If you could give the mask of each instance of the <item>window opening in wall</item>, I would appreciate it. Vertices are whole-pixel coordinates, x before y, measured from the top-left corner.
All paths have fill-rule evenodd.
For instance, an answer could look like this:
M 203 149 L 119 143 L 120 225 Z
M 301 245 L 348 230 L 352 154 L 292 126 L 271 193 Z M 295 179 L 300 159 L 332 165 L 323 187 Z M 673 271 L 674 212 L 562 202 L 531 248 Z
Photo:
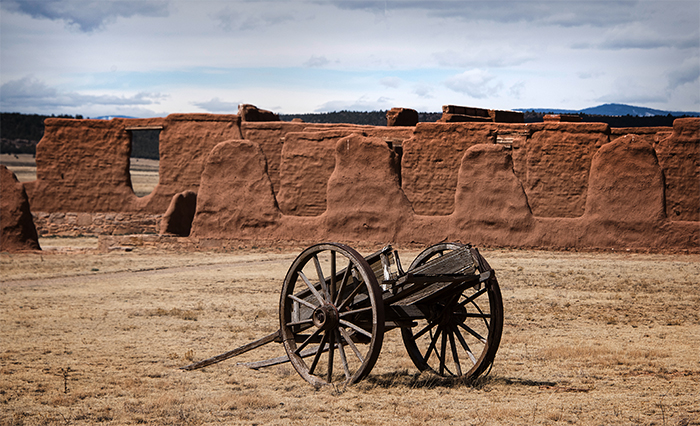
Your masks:
M 163 126 L 151 126 L 149 127 L 130 127 L 126 128 L 131 137 L 131 147 L 130 170 L 131 184 L 135 194 L 139 197 L 143 197 L 149 195 L 158 183 L 159 179 L 159 136 Z

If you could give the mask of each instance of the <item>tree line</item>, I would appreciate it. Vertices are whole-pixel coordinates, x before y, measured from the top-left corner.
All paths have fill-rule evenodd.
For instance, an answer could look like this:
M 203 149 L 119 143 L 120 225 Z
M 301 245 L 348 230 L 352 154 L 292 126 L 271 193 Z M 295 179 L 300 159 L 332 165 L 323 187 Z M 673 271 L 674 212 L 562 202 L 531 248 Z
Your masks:
M 347 124 L 382 126 L 386 126 L 387 121 L 386 114 L 387 110 L 369 111 L 363 112 L 342 110 L 342 111 L 318 113 L 294 114 L 279 114 L 280 120 L 285 121 L 291 121 L 297 117 L 307 123 Z M 442 113 L 430 112 L 418 112 L 419 122 L 435 122 L 441 118 Z
M 672 127 L 674 119 L 687 117 L 686 115 L 680 116 L 674 116 L 670 114 L 666 115 L 646 116 L 634 116 L 630 115 L 620 116 L 616 116 L 594 115 L 582 113 L 576 114 L 581 118 L 581 122 L 594 123 L 606 123 L 612 128 L 635 127 Z M 524 111 L 524 119 L 525 123 L 543 122 L 545 114 L 554 114 L 550 113 L 531 111 Z
M 68 115 L 46 115 L 11 113 L 0 113 L 0 153 L 19 154 L 36 154 L 36 144 L 43 138 L 44 128 L 44 119 L 52 117 L 75 119 L 83 119 L 81 115 L 72 116 Z M 360 112 L 343 110 L 334 112 L 299 114 L 279 114 L 281 121 L 291 121 L 297 117 L 307 123 L 341 123 L 363 125 L 386 126 L 386 110 Z M 581 118 L 581 122 L 591 122 L 606 123 L 611 127 L 647 127 L 672 126 L 675 119 L 681 117 L 669 115 L 645 116 L 610 116 L 578 114 Z M 158 149 L 159 137 L 158 131 L 139 131 L 132 134 L 132 157 L 158 159 L 159 155 Z M 546 112 L 524 111 L 524 122 L 529 123 L 542 122 Z M 436 122 L 442 117 L 442 112 L 418 112 L 419 122 Z
M 43 136 L 44 130 L 44 119 L 53 117 L 75 119 L 83 119 L 81 115 L 72 116 L 70 115 L 45 115 L 14 113 L 0 113 L 0 153 L 21 154 L 35 154 L 36 150 L 36 144 L 40 141 Z

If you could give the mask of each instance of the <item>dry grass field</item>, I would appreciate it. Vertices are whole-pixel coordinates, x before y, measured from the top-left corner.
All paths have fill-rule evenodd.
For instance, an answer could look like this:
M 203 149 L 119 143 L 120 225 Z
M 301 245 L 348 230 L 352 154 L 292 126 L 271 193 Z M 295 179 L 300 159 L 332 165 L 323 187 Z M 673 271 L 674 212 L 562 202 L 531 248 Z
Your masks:
M 37 177 L 36 172 L 36 164 L 34 156 L 29 154 L 0 154 L 0 164 L 7 166 L 16 176 L 20 182 L 26 182 L 36 180 Z
M 159 175 L 159 161 L 155 160 L 139 158 L 131 158 L 130 165 L 130 175 L 134 192 L 139 198 L 150 194 L 158 183 Z
M 347 388 L 312 388 L 288 364 L 255 371 L 236 364 L 284 354 L 282 346 L 274 343 L 239 357 L 192 372 L 177 368 L 199 359 L 219 354 L 277 329 L 279 292 L 286 270 L 303 247 L 257 247 L 244 243 L 235 251 L 181 252 L 172 249 L 136 247 L 133 251 L 96 252 L 96 239 L 42 239 L 43 254 L 0 254 L 0 425 L 35 425 L 140 424 L 173 425 L 227 424 L 238 425 L 481 425 L 570 424 L 679 425 L 700 424 L 700 255 L 684 255 L 481 250 L 498 274 L 504 299 L 505 319 L 503 339 L 490 375 L 474 383 L 459 383 L 416 371 L 405 351 L 397 329 L 387 334 L 378 362 L 367 379 Z M 398 248 L 407 266 L 420 248 Z M 379 247 L 362 247 L 360 251 L 366 255 Z

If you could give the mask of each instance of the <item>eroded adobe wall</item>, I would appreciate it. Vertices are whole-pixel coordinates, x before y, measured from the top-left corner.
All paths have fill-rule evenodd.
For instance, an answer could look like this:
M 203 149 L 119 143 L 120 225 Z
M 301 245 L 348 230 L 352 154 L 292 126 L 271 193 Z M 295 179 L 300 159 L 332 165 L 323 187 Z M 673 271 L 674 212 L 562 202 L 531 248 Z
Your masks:
M 413 128 L 401 127 L 339 126 L 329 130 L 323 130 L 328 127 L 306 127 L 303 132 L 288 133 L 285 138 L 281 154 L 280 181 L 277 198 L 282 214 L 301 216 L 316 216 L 323 213 L 327 206 L 326 186 L 336 166 L 334 152 L 336 144 L 339 140 L 352 134 L 358 134 L 379 139 L 398 155 L 394 165 L 396 174 L 400 176 L 400 160 L 401 144 L 412 135 Z M 372 171 L 368 165 L 361 169 L 371 175 Z
M 129 164 L 130 150 L 130 137 L 122 120 L 77 120 L 50 118 L 45 120 L 45 131 L 42 139 L 37 146 L 36 162 L 37 166 L 37 180 L 25 184 L 33 211 L 54 212 L 91 212 L 122 211 L 132 205 L 136 199 L 130 184 Z M 139 124 L 156 126 L 162 123 L 161 118 L 150 120 L 139 120 Z
M 40 250 L 36 228 L 33 221 L 26 191 L 13 172 L 4 165 L 0 165 L 0 187 L 2 191 L 0 195 L 0 251 L 7 252 L 16 252 L 28 250 Z
M 50 218 L 64 214 L 80 223 L 117 212 L 138 222 L 139 214 L 151 222 L 165 212 L 174 195 L 187 191 L 198 192 L 192 235 L 203 239 L 242 238 L 314 240 L 325 239 L 430 243 L 448 238 L 494 246 L 565 248 L 662 248 L 700 250 L 700 119 L 678 119 L 672 128 L 610 129 L 606 124 L 553 122 L 535 124 L 482 122 L 462 123 L 420 123 L 415 127 L 383 127 L 274 122 L 241 122 L 237 115 L 183 114 L 154 119 L 101 121 L 48 119 L 45 136 L 37 150 L 37 181 L 25 184 L 33 211 Z M 160 181 L 151 195 L 141 198 L 134 196 L 129 180 L 129 127 L 160 127 Z M 110 232 L 157 228 L 157 224 L 142 226 L 134 222 L 126 228 L 111 224 L 103 229 Z
M 665 215 L 663 173 L 650 143 L 627 136 L 604 145 L 592 156 L 584 215 L 574 218 L 537 217 L 532 212 L 523 185 L 515 173 L 511 149 L 496 143 L 476 144 L 467 149 L 460 160 L 455 195 L 455 210 L 449 215 L 432 216 L 415 214 L 400 184 L 396 168 L 397 154 L 381 139 L 356 133 L 336 141 L 333 152 L 335 165 L 327 184 L 327 208 L 322 214 L 315 216 L 284 215 L 277 204 L 266 171 L 265 156 L 253 141 L 226 142 L 217 147 L 210 158 L 199 195 L 205 202 L 198 205 L 191 235 L 197 239 L 220 240 L 243 238 L 310 241 L 331 239 L 345 241 L 430 243 L 443 240 L 459 240 L 484 246 L 594 249 L 679 250 L 697 251 L 700 246 L 700 223 L 685 221 L 670 221 Z M 245 167 L 245 173 L 231 172 Z M 241 203 L 230 203 L 235 198 Z
M 402 174 L 402 186 L 416 213 L 422 215 L 450 215 L 454 210 L 454 198 L 460 162 L 467 149 L 473 145 L 488 143 L 494 140 L 495 131 L 498 126 L 491 123 L 418 123 L 412 137 L 403 143 Z
M 665 138 L 659 141 L 655 148 L 659 163 L 663 169 L 665 177 L 666 213 L 671 220 L 680 221 L 700 221 L 700 119 L 688 118 L 674 120 L 673 132 Z
M 170 114 L 164 121 L 160 137 L 159 183 L 150 195 L 142 198 L 133 206 L 133 210 L 151 213 L 164 213 L 168 207 L 173 196 L 184 191 L 198 191 L 207 156 L 218 143 L 228 140 L 241 138 L 238 115 L 200 114 Z
M 141 119 L 85 120 L 60 119 L 52 118 L 46 120 L 44 137 L 37 146 L 37 180 L 25 184 L 33 212 L 137 212 L 151 214 L 162 214 L 167 208 L 173 195 L 188 190 L 197 191 L 206 157 L 216 144 L 224 140 L 241 138 L 237 115 L 187 114 L 174 114 L 164 118 Z M 151 194 L 142 198 L 136 197 L 132 189 L 129 168 L 131 141 L 128 128 L 144 128 L 162 127 L 160 134 L 160 162 L 159 182 Z
M 267 169 L 275 193 L 279 194 L 282 189 L 282 175 L 295 174 L 289 168 L 296 169 L 297 165 L 285 164 L 288 170 L 283 170 L 284 157 L 283 148 L 287 150 L 291 156 L 298 148 L 288 148 L 299 143 L 299 138 L 309 140 L 311 144 L 319 145 L 314 142 L 319 138 L 312 133 L 331 131 L 335 132 L 332 140 L 325 136 L 319 136 L 329 142 L 321 146 L 322 152 L 311 154 L 312 150 L 301 155 L 316 157 L 330 152 L 335 141 L 354 132 L 360 131 L 383 138 L 389 142 L 400 142 L 409 137 L 413 132 L 413 127 L 383 127 L 347 124 L 334 124 L 272 121 L 268 122 L 252 122 L 242 121 L 241 126 L 241 133 L 243 138 L 259 144 L 267 160 Z M 304 212 L 305 207 L 301 207 L 299 211 L 294 208 L 284 207 L 292 213 L 304 215 L 317 213 L 317 207 L 308 207 L 309 212 Z M 311 161 L 328 161 L 327 159 L 323 160 L 312 159 Z M 296 135 L 303 132 L 304 136 Z M 290 203 L 282 202 L 286 206 Z M 334 162 L 331 157 L 330 162 Z M 325 196 L 321 197 L 325 200 Z
M 459 165 L 466 150 L 477 144 L 495 144 L 511 151 L 514 171 L 523 186 L 534 215 L 541 217 L 577 217 L 583 215 L 591 159 L 596 150 L 609 141 L 610 128 L 605 124 L 561 123 L 520 124 L 490 123 L 419 123 L 412 138 L 405 142 L 402 169 L 403 188 L 418 215 L 450 215 L 455 209 L 454 201 Z
M 297 132 L 287 134 L 282 148 L 279 181 L 279 189 L 277 193 L 277 199 L 281 212 L 286 215 L 303 216 L 318 216 L 326 210 L 327 198 L 326 190 L 329 178 L 335 168 L 335 159 L 333 152 L 336 141 L 348 134 L 344 130 L 327 130 L 316 132 Z
M 267 160 L 267 170 L 275 192 L 279 191 L 280 183 L 280 161 L 283 144 L 287 133 L 301 131 L 309 124 L 303 123 L 274 121 L 276 122 L 241 122 L 241 132 L 242 138 L 258 143 L 264 154 Z
M 591 123 L 563 123 L 534 124 L 529 126 L 531 134 L 518 154 L 514 154 L 518 176 L 522 182 L 534 215 L 540 217 L 580 217 L 584 212 L 591 161 L 593 156 L 601 146 L 609 142 L 610 129 L 607 124 Z

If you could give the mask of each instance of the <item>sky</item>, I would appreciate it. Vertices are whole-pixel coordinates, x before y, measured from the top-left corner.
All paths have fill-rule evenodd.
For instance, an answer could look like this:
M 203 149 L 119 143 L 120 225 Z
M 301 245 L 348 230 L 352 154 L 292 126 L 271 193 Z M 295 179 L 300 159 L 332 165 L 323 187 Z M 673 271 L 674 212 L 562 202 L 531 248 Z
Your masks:
M 239 104 L 247 103 L 282 114 L 326 112 L 344 110 L 367 111 L 403 107 L 435 113 L 448 104 L 494 109 L 542 108 L 581 109 L 607 103 L 620 103 L 672 111 L 700 111 L 700 0 L 586 1 L 391 1 L 338 1 L 78 0 L 0 0 L 0 111 L 55 115 L 162 117 L 172 113 L 236 113 Z

